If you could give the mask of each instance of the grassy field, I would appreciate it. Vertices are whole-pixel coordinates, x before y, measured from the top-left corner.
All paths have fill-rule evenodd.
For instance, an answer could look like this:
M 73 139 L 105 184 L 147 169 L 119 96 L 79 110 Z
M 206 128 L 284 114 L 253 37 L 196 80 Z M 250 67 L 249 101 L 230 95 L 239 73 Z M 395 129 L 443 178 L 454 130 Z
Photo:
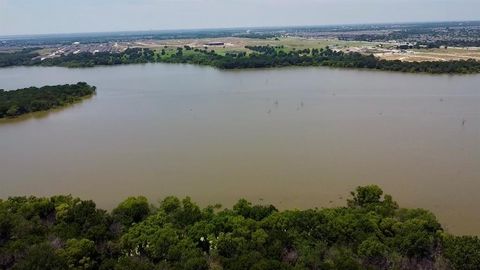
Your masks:
M 168 52 L 169 51 L 174 50 L 178 47 L 189 46 L 193 48 L 208 48 L 208 50 L 215 50 L 216 53 L 223 55 L 228 52 L 250 52 L 245 46 L 263 46 L 267 45 L 274 46 L 284 46 L 283 50 L 287 52 L 294 49 L 299 50 L 310 48 L 310 49 L 317 48 L 324 48 L 328 46 L 340 49 L 346 49 L 355 46 L 371 46 L 371 43 L 363 42 L 351 42 L 332 39 L 310 39 L 287 37 L 276 39 L 259 39 L 241 38 L 230 37 L 226 38 L 198 39 L 166 40 L 153 40 L 137 42 L 132 45 L 136 46 L 152 48 L 158 50 L 164 49 Z M 221 42 L 225 45 L 207 45 L 213 42 Z

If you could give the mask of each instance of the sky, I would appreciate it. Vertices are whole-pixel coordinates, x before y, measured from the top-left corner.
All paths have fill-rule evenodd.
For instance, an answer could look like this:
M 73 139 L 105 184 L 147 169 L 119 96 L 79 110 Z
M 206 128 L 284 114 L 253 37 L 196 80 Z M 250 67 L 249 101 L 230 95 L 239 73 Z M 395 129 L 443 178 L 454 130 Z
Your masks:
M 400 22 L 448 21 L 467 20 L 480 20 L 480 0 L 0 0 L 0 35 L 14 35 L 37 34 L 94 32 L 185 29 L 278 26 L 319 25 Z

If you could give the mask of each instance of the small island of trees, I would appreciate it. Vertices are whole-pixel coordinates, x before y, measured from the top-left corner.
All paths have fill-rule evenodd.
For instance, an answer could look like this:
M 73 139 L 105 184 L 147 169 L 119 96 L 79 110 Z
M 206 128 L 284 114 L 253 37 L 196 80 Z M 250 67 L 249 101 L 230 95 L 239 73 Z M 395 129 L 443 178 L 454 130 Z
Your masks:
M 96 86 L 91 86 L 84 82 L 80 82 L 76 84 L 72 84 L 49 86 L 45 86 L 40 88 L 32 87 L 7 91 L 0 89 L 0 118 L 15 117 L 25 114 L 40 111 L 44 111 L 68 105 L 81 100 L 83 98 L 88 97 L 94 94 L 96 90 Z
M 427 210 L 399 208 L 398 204 L 378 186 L 357 187 L 345 207 L 317 209 L 279 211 L 274 205 L 255 205 L 242 199 L 231 208 L 221 210 L 221 206 L 208 206 L 202 209 L 188 197 L 182 200 L 175 197 L 167 197 L 154 206 L 144 197 L 129 197 L 110 212 L 96 208 L 94 201 L 86 201 L 68 196 L 55 196 L 50 198 L 16 197 L 0 200 L 0 269 L 103 269 L 126 270 L 177 269 L 194 270 L 213 269 L 254 270 L 339 269 L 352 270 L 359 269 L 478 269 L 480 262 L 480 238 L 471 236 L 454 236 L 446 233 L 434 215 Z

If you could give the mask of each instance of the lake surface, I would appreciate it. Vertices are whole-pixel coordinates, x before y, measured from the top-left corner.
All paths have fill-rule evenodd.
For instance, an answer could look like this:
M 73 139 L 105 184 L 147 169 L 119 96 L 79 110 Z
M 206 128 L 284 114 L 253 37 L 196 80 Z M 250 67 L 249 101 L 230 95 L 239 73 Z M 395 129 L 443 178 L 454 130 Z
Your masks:
M 84 81 L 97 87 L 97 95 L 72 107 L 22 120 L 0 122 L 0 196 L 71 194 L 96 201 L 100 207 L 111 208 L 129 195 L 145 195 L 154 201 L 168 195 L 189 196 L 202 205 L 218 203 L 229 206 L 241 197 L 257 202 L 272 203 L 283 209 L 344 205 L 349 192 L 359 185 L 378 184 L 404 207 L 420 207 L 434 211 L 449 232 L 460 234 L 480 234 L 480 75 L 456 76 L 441 76 L 320 68 L 300 68 L 236 71 L 223 71 L 208 67 L 167 64 L 149 64 L 83 69 L 24 67 L 0 69 L 0 88 L 9 89 Z

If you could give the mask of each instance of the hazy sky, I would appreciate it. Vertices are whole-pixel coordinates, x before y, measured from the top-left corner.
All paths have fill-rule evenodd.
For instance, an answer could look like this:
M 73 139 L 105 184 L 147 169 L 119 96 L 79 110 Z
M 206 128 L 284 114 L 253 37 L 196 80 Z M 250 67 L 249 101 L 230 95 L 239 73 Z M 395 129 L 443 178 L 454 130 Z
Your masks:
M 199 28 L 215 28 L 232 27 L 341 24 L 383 22 L 439 21 L 462 20 L 480 20 L 480 0 L 0 0 L 0 35 L 115 31 Z

